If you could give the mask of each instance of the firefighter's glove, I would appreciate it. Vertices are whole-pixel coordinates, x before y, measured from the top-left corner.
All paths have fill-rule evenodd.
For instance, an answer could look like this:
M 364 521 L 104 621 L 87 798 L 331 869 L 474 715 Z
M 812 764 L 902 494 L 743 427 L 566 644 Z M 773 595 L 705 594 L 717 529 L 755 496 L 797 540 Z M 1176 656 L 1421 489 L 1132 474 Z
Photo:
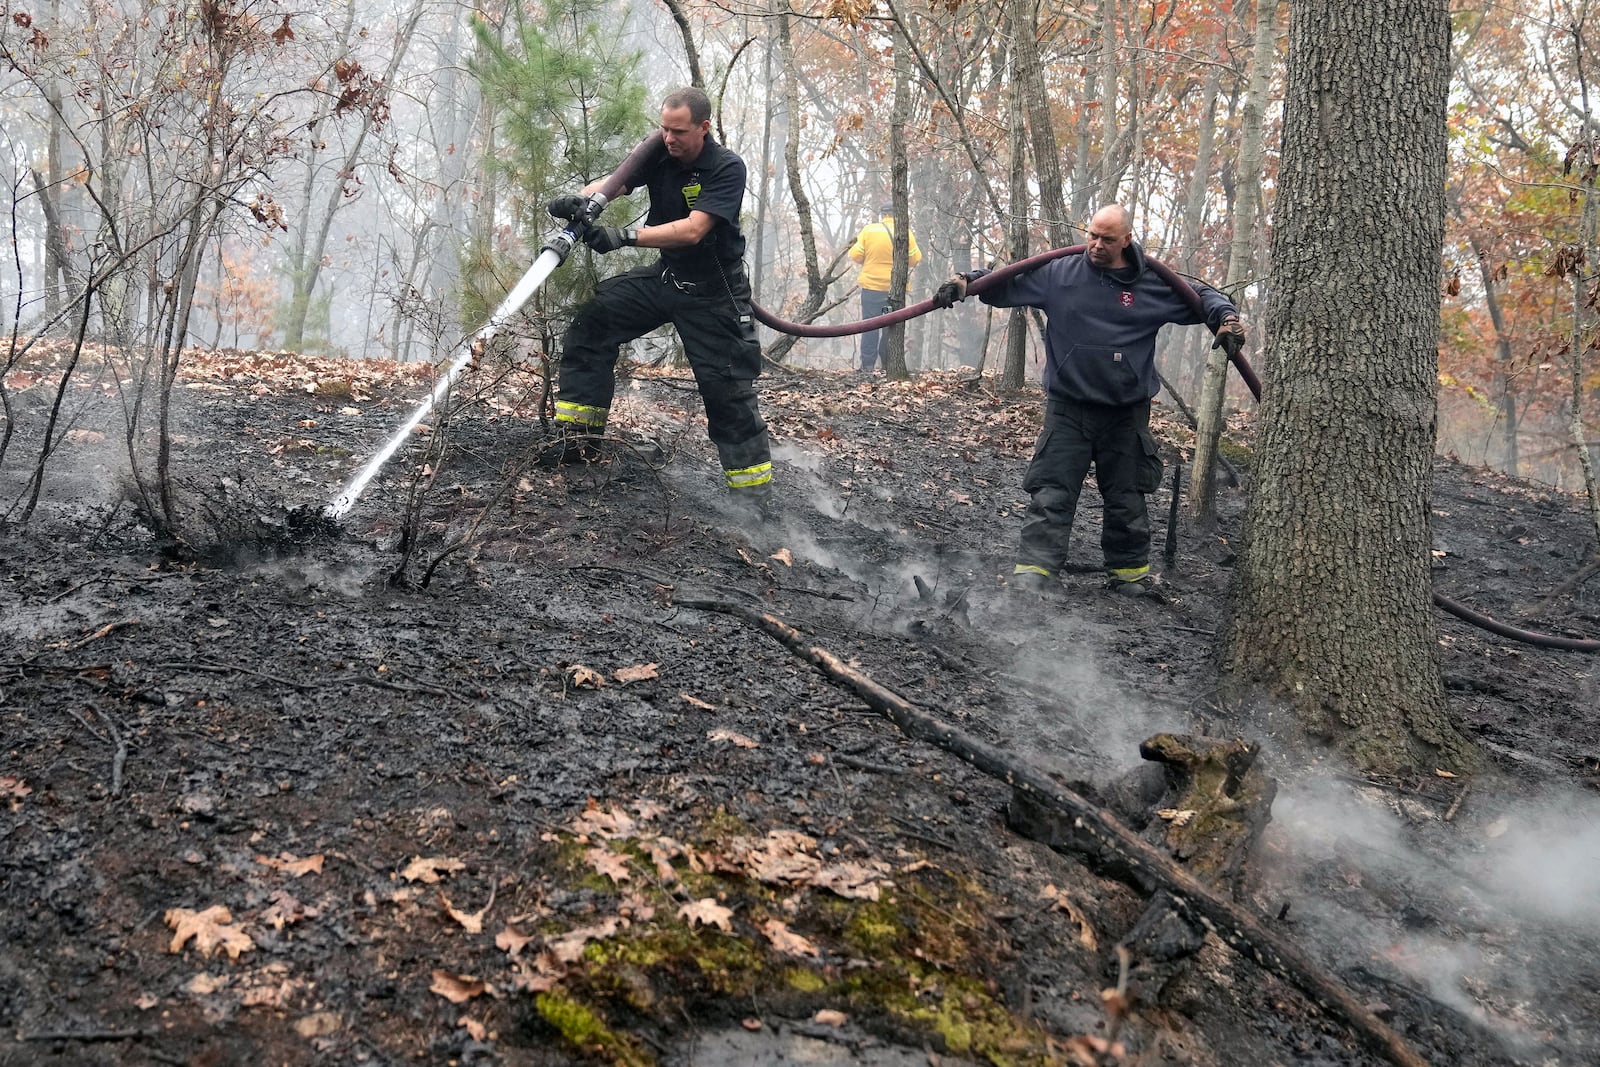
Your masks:
M 1238 353 L 1242 348 L 1246 338 L 1245 330 L 1237 316 L 1230 315 L 1226 317 L 1217 329 L 1212 347 L 1222 347 L 1227 354 L 1231 357 Z
M 555 197 L 547 203 L 547 213 L 554 218 L 570 221 L 584 214 L 588 206 L 588 199 L 582 196 L 571 194 Z
M 638 233 L 637 229 L 612 226 L 591 226 L 585 233 L 583 238 L 588 247 L 599 253 L 608 253 L 637 243 Z
M 962 275 L 957 275 L 944 283 L 937 289 L 932 299 L 935 306 L 942 308 L 949 308 L 966 297 L 967 279 Z

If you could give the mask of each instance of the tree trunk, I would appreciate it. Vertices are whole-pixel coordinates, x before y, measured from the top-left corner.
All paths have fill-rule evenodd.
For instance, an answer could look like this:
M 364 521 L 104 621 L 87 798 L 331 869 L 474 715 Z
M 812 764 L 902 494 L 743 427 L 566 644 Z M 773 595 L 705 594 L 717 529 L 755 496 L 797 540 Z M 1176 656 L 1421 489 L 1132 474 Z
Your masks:
M 1011 258 L 1015 261 L 1026 258 L 1029 252 L 1028 231 L 1028 207 L 1027 140 L 1021 91 L 1014 78 L 1008 93 L 1010 169 L 1008 232 Z M 1018 307 L 1010 310 L 1006 356 L 1002 378 L 1002 389 L 1020 389 L 1026 381 L 1027 322 L 1026 309 Z
M 799 140 L 802 127 L 799 108 L 799 95 L 791 27 L 791 15 L 785 11 L 776 16 L 779 32 L 779 46 L 783 70 L 782 79 L 785 112 L 788 118 L 788 133 L 785 143 L 785 167 L 802 243 L 807 282 L 807 296 L 795 319 L 800 322 L 808 322 L 824 304 L 827 296 L 827 283 L 820 270 L 814 233 L 811 203 L 804 187 L 799 162 Z M 784 335 L 767 351 L 768 358 L 781 362 L 796 342 L 794 336 Z
M 1023 94 L 1039 189 L 1040 204 L 1052 249 L 1070 245 L 1070 221 L 1064 197 L 1059 154 L 1039 57 L 1034 7 L 1032 3 L 1014 2 L 1011 7 L 1011 28 L 1016 67 L 1015 82 Z
M 902 30 L 897 33 L 894 60 L 895 74 L 890 126 L 889 151 L 892 196 L 896 222 L 892 237 L 892 265 L 888 300 L 894 307 L 904 306 L 909 275 L 909 236 L 911 232 L 907 188 L 908 184 L 905 131 L 910 105 L 910 56 Z M 906 357 L 904 323 L 898 323 L 884 329 L 881 338 L 885 375 L 889 379 L 905 380 L 909 378 Z
M 1252 273 L 1256 221 L 1261 202 L 1265 110 L 1275 52 L 1275 25 L 1278 0 L 1257 0 L 1255 36 L 1251 55 L 1248 92 L 1242 108 L 1240 143 L 1236 170 L 1237 192 L 1232 221 L 1233 230 L 1225 287 L 1244 312 L 1242 292 Z M 1220 347 L 1209 351 L 1197 413 L 1196 444 L 1190 479 L 1189 515 L 1197 525 L 1208 526 L 1215 521 L 1215 485 L 1217 448 L 1221 434 L 1228 373 L 1227 355 Z
M 1235 612 L 1224 641 L 1225 682 L 1235 698 L 1260 691 L 1291 704 L 1306 734 L 1335 744 L 1364 769 L 1468 769 L 1477 763 L 1476 751 L 1448 720 L 1436 651 L 1438 633 L 1431 609 L 1429 504 L 1436 410 L 1435 387 L 1446 176 L 1446 107 L 1450 42 L 1447 0 L 1377 0 L 1357 6 L 1333 0 L 1304 0 L 1292 10 L 1281 173 L 1272 243 L 1274 287 L 1267 332 L 1273 340 L 1244 552 L 1234 581 Z

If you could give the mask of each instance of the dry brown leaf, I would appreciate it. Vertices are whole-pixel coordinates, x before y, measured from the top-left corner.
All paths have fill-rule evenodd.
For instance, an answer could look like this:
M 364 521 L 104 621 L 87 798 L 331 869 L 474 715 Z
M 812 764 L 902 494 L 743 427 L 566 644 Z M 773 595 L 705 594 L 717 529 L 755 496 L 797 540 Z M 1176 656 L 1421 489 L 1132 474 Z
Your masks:
M 646 663 L 622 668 L 615 671 L 613 676 L 618 683 L 624 685 L 640 681 L 658 679 L 658 663 Z
M 1454 773 L 1440 769 L 1436 769 L 1434 773 L 1437 777 L 1449 779 L 1459 777 Z
M 671 838 L 659 837 L 653 842 L 646 842 L 642 845 L 654 864 L 658 878 L 665 884 L 669 885 L 677 881 L 679 876 L 670 861 L 683 852 L 682 847 Z
M 1162 819 L 1170 822 L 1175 826 L 1181 827 L 1186 825 L 1193 819 L 1197 812 L 1191 809 L 1160 809 L 1155 813 Z
M 6 796 L 20 798 L 30 795 L 32 791 L 21 778 L 13 775 L 0 775 L 0 796 Z
M 572 829 L 577 835 L 607 839 L 620 839 L 631 838 L 637 830 L 637 822 L 625 812 L 615 807 L 603 810 L 591 799 L 585 809 L 573 822 Z
M 576 665 L 568 669 L 568 678 L 569 684 L 576 688 L 598 689 L 606 685 L 605 677 L 601 673 L 583 665 Z
M 255 943 L 242 929 L 232 926 L 232 916 L 224 905 L 214 905 L 200 912 L 179 908 L 167 910 L 164 920 L 175 932 L 169 947 L 169 953 L 179 953 L 186 943 L 193 939 L 195 949 L 207 958 L 218 948 L 224 949 L 230 959 L 237 960 L 241 953 L 255 949 Z
M 1090 1035 L 1075 1035 L 1066 1039 L 1064 1046 L 1069 1058 L 1068 1062 L 1075 1067 L 1102 1067 L 1107 1058 L 1120 1060 L 1126 1053 L 1125 1047 L 1119 1042 L 1112 1042 L 1102 1038 Z
M 679 697 L 685 702 L 695 707 L 705 710 L 715 710 L 715 705 L 706 702 L 697 698 L 686 692 L 680 692 Z
M 204 973 L 195 974 L 183 987 L 192 994 L 204 996 L 212 994 L 231 984 L 231 978 L 226 976 L 215 976 Z
M 1069 919 L 1079 927 L 1079 942 L 1091 951 L 1098 951 L 1097 939 L 1090 924 L 1082 912 L 1069 897 L 1065 891 L 1050 884 L 1041 889 L 1040 898 L 1050 901 L 1052 906 L 1066 913 Z
M 504 951 L 511 957 L 517 957 L 528 943 L 534 939 L 530 936 L 523 935 L 508 923 L 506 927 L 497 935 L 495 941 L 496 947 Z
M 463 1015 L 458 1021 L 457 1025 L 466 1029 L 469 1035 L 474 1041 L 483 1042 L 488 1035 L 487 1027 L 483 1023 Z
M 301 1036 L 308 1039 L 335 1033 L 341 1028 L 341 1021 L 337 1012 L 321 1011 L 306 1016 L 294 1022 L 294 1029 Z
M 483 929 L 483 920 L 485 915 L 492 906 L 494 899 L 495 891 L 492 887 L 489 900 L 482 909 L 474 913 L 467 913 L 455 908 L 449 899 L 441 891 L 439 896 L 446 913 L 469 933 L 481 933 Z
M 843 898 L 876 901 L 880 899 L 882 889 L 890 884 L 887 879 L 888 865 L 880 861 L 869 861 L 865 863 L 842 862 L 822 868 L 811 878 L 811 884 L 828 890 Z
M 742 748 L 752 749 L 760 747 L 758 742 L 744 735 L 725 728 L 718 728 L 708 732 L 707 736 L 710 741 L 717 742 L 728 742 Z
M 287 925 L 308 918 L 313 918 L 320 914 L 318 908 L 306 906 L 291 894 L 284 890 L 276 890 L 272 895 L 270 904 L 259 916 L 260 921 L 270 925 L 276 930 L 280 931 Z
M 793 556 L 789 549 L 785 548 L 780 548 L 768 557 L 781 563 L 787 567 L 793 567 Z
M 631 877 L 627 864 L 627 858 L 604 847 L 594 847 L 587 850 L 584 855 L 585 862 L 597 872 L 610 878 L 614 884 L 619 884 Z
M 322 872 L 325 856 L 318 854 L 301 859 L 288 852 L 281 852 L 277 858 L 259 855 L 255 858 L 257 863 L 299 878 L 309 874 Z
M 817 1023 L 835 1027 L 842 1027 L 848 1020 L 848 1016 L 843 1012 L 831 1009 L 823 1009 L 816 1012 L 812 1019 Z
M 562 977 L 565 969 L 547 952 L 539 954 L 532 962 L 519 960 L 513 966 L 512 987 L 518 991 L 534 994 L 550 990 Z
M 453 1003 L 463 1003 L 485 993 L 492 993 L 494 988 L 486 982 L 471 975 L 459 975 L 436 969 L 431 972 L 432 980 L 429 991 L 439 995 Z
M 817 947 L 805 937 L 790 930 L 784 922 L 776 919 L 768 919 L 761 927 L 762 931 L 777 951 L 786 955 L 801 957 L 814 957 L 819 955 Z
M 637 923 L 649 922 L 655 916 L 655 906 L 638 893 L 629 893 L 618 905 L 619 913 L 625 916 L 631 921 Z
M 147 1011 L 152 1009 L 160 1003 L 160 999 L 153 994 L 147 992 L 140 995 L 134 1002 L 136 1007 L 143 1011 Z
M 678 917 L 688 922 L 690 926 L 701 925 L 715 926 L 726 932 L 731 932 L 731 909 L 722 906 L 713 898 L 704 898 L 698 901 L 680 906 L 677 913 Z
M 427 858 L 416 856 L 401 872 L 401 876 L 408 881 L 421 881 L 427 884 L 434 884 L 440 882 L 441 872 L 446 874 L 464 870 L 466 866 L 464 862 L 458 859 L 446 857 L 431 857 Z
M 624 925 L 621 919 L 613 917 L 593 926 L 578 928 L 546 941 L 547 953 L 556 961 L 563 964 L 572 963 L 578 959 L 585 945 L 591 940 L 602 940 L 612 936 Z

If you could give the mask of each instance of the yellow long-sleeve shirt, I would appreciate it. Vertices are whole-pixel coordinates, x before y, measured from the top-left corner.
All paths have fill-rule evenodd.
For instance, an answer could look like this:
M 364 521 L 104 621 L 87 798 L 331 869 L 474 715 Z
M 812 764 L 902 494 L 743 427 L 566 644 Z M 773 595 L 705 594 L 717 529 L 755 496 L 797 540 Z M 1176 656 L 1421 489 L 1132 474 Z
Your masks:
M 851 259 L 862 266 L 857 281 L 860 288 L 877 291 L 889 290 L 893 261 L 893 217 L 885 216 L 881 221 L 869 224 L 862 229 L 848 253 Z M 914 269 L 923 258 L 914 235 L 908 232 L 909 252 L 908 264 Z

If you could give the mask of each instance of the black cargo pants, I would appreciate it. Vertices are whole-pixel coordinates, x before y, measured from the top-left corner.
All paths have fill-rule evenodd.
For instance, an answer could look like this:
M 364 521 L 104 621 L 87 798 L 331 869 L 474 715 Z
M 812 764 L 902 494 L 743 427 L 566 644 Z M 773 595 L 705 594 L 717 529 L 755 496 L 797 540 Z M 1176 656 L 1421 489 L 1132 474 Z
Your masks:
M 595 296 L 578 311 L 565 336 L 558 380 L 557 422 L 596 434 L 603 430 L 615 392 L 615 368 L 620 346 L 670 321 L 678 332 L 706 410 L 709 438 L 717 447 L 729 489 L 765 491 L 771 479 L 770 447 L 754 384 L 761 370 L 761 353 L 753 323 L 749 282 L 742 267 L 725 268 L 725 277 L 692 280 L 678 277 L 657 263 L 600 281 Z
M 1068 558 L 1069 538 L 1082 486 L 1092 463 L 1104 505 L 1102 543 L 1105 568 L 1126 581 L 1148 572 L 1151 531 L 1145 497 L 1159 486 L 1162 469 L 1158 448 L 1149 429 L 1150 402 L 1127 406 L 1111 406 L 1074 402 L 1051 396 L 1047 401 L 1044 424 L 1022 486 L 1031 497 L 1021 532 L 1016 570 L 1056 574 Z

